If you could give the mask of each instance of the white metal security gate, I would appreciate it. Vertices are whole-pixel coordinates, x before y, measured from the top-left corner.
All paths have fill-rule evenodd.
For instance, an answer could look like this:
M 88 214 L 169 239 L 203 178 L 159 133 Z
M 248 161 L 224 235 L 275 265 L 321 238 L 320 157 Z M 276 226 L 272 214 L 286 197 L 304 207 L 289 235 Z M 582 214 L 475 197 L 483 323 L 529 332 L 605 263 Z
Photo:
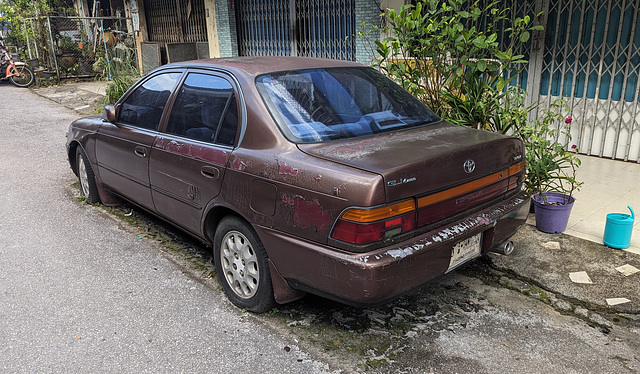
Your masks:
M 539 68 L 530 68 L 530 75 L 534 75 L 529 92 L 539 92 L 540 109 L 546 108 L 559 97 L 564 97 L 571 108 L 573 144 L 577 145 L 580 153 L 640 162 L 640 83 L 638 77 L 640 73 L 640 29 L 637 25 L 640 11 L 640 0 L 542 0 L 539 5 L 547 16 L 543 18 L 544 32 L 544 46 L 540 49 Z M 532 56 L 531 61 L 535 65 L 536 56 Z
M 263 55 L 316 57 L 351 60 L 355 60 L 355 0 L 239 0 L 236 4 L 236 15 L 238 30 L 238 46 L 240 55 L 251 56 Z

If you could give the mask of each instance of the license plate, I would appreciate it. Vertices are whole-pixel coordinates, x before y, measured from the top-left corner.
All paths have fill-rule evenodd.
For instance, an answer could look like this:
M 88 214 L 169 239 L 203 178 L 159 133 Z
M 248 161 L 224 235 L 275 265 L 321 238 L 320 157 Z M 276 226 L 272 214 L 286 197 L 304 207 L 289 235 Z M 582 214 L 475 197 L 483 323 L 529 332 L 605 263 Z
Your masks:
M 479 233 L 471 237 L 461 241 L 455 244 L 452 250 L 450 262 L 447 272 L 448 272 L 465 263 L 481 255 L 481 237 L 482 233 Z

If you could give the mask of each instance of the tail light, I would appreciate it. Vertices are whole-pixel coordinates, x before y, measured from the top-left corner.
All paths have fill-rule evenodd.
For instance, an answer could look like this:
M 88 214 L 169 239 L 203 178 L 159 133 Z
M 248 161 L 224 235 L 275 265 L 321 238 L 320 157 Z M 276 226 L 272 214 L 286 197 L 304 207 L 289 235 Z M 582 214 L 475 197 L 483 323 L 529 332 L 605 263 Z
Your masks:
M 408 232 L 450 216 L 492 199 L 518 187 L 521 179 L 521 174 L 525 169 L 525 162 L 520 162 L 498 172 L 445 190 L 417 198 L 370 209 L 360 208 L 349 208 L 342 213 L 336 222 L 331 234 L 331 238 L 353 244 L 370 244 Z
M 354 244 L 367 244 L 377 242 L 389 237 L 395 236 L 415 229 L 416 220 L 415 215 L 415 204 L 413 199 L 389 205 L 372 209 L 352 208 L 346 210 L 341 214 L 332 231 L 331 237 L 335 239 Z

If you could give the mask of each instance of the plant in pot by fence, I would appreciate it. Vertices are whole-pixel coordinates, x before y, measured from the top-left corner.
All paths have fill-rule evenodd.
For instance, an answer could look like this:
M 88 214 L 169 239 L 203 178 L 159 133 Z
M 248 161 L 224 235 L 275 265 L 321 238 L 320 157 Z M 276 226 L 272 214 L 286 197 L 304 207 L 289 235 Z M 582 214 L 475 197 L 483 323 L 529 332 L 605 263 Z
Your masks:
M 577 157 L 577 147 L 571 144 L 570 124 L 572 120 L 571 116 L 565 117 L 560 113 L 569 109 L 562 99 L 558 99 L 546 110 L 541 110 L 542 118 L 537 120 L 518 129 L 517 134 L 524 140 L 526 152 L 527 172 L 525 187 L 532 196 L 536 217 L 536 227 L 541 231 L 549 233 L 559 233 L 565 230 L 575 199 L 572 194 L 578 190 L 582 183 L 576 180 L 576 172 L 581 160 Z

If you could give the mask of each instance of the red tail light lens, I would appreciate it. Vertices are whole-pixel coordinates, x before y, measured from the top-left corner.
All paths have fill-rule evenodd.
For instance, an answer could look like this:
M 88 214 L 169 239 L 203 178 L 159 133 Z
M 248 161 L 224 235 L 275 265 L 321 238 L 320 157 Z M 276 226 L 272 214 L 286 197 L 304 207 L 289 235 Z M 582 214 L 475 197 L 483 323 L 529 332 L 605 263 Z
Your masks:
M 332 238 L 354 244 L 368 244 L 381 241 L 387 237 L 392 237 L 402 233 L 405 233 L 415 229 L 415 214 L 411 213 L 389 220 L 366 224 L 353 222 L 340 219 L 337 221 L 332 233 Z
M 332 238 L 354 244 L 367 244 L 380 241 L 388 237 L 392 237 L 415 229 L 415 204 L 413 200 L 408 200 L 401 202 L 386 206 L 370 209 L 351 208 L 342 213 L 334 227 L 331 236 Z

